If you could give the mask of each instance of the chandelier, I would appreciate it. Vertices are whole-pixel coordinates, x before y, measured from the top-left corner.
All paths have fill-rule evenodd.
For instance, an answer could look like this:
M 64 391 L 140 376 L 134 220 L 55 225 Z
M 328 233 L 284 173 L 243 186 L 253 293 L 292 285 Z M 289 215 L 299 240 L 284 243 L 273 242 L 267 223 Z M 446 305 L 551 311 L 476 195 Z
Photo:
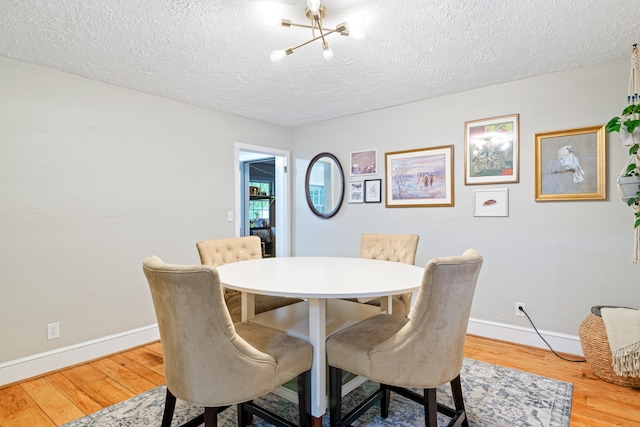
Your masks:
M 307 0 L 307 6 L 305 10 L 306 17 L 310 20 L 310 24 L 299 24 L 291 22 L 289 19 L 281 19 L 279 23 L 284 27 L 298 27 L 311 29 L 311 39 L 297 45 L 288 47 L 285 49 L 276 50 L 272 51 L 270 56 L 272 61 L 276 63 L 285 57 L 292 54 L 297 49 L 318 40 L 322 41 L 323 56 L 327 60 L 333 59 L 334 54 L 326 39 L 330 35 L 336 33 L 341 35 L 359 39 L 364 39 L 364 34 L 357 31 L 350 31 L 347 23 L 343 22 L 339 24 L 334 28 L 329 28 L 323 27 L 323 20 L 326 15 L 326 7 L 320 4 L 320 0 Z

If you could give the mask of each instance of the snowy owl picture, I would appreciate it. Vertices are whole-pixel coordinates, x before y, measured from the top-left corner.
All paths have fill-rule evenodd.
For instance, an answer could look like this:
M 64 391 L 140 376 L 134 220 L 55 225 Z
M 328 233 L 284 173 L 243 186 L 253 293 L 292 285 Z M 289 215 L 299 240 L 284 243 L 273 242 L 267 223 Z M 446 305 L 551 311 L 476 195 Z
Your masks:
M 579 183 L 584 181 L 584 173 L 583 169 L 580 164 L 580 160 L 575 153 L 574 147 L 570 145 L 565 145 L 558 150 L 558 159 L 561 165 L 565 168 L 573 172 L 573 183 Z

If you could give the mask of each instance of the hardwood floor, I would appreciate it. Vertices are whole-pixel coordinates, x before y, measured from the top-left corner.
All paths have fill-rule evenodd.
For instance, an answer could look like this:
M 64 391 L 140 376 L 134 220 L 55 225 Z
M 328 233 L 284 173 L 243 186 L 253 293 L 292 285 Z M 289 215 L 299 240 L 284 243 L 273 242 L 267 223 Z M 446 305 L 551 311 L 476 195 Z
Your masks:
M 155 342 L 101 359 L 55 372 L 0 388 L 0 427 L 41 427 L 58 426 L 126 399 L 164 383 L 161 343 Z M 592 426 L 604 427 L 617 426 L 640 426 L 640 389 L 631 389 L 610 384 L 595 377 L 586 363 L 574 363 L 561 360 L 550 351 L 472 336 L 468 336 L 465 348 L 465 357 L 574 383 L 571 419 L 571 427 Z

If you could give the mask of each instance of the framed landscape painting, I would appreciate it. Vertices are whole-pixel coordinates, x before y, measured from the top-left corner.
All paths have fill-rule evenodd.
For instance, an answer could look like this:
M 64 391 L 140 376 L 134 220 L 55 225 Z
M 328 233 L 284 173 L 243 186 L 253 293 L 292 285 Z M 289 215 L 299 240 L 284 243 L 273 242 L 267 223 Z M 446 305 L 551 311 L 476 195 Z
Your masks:
M 465 122 L 465 185 L 504 183 L 519 183 L 519 114 L 504 116 Z
M 386 188 L 385 207 L 454 207 L 453 156 L 453 145 L 427 148 L 385 153 Z

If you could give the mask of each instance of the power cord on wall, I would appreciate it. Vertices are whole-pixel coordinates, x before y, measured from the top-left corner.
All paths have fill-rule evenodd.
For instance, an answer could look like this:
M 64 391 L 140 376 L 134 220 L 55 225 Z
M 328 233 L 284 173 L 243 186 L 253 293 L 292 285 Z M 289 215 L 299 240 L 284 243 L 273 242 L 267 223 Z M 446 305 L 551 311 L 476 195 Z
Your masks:
M 558 354 L 549 344 L 543 337 L 537 329 L 529 315 L 525 311 L 522 306 L 518 306 L 518 308 L 527 318 L 531 324 L 535 331 L 542 340 L 553 353 L 555 355 L 559 358 L 569 362 L 578 362 L 576 363 L 586 362 L 586 359 L 577 360 L 569 359 L 566 358 Z

